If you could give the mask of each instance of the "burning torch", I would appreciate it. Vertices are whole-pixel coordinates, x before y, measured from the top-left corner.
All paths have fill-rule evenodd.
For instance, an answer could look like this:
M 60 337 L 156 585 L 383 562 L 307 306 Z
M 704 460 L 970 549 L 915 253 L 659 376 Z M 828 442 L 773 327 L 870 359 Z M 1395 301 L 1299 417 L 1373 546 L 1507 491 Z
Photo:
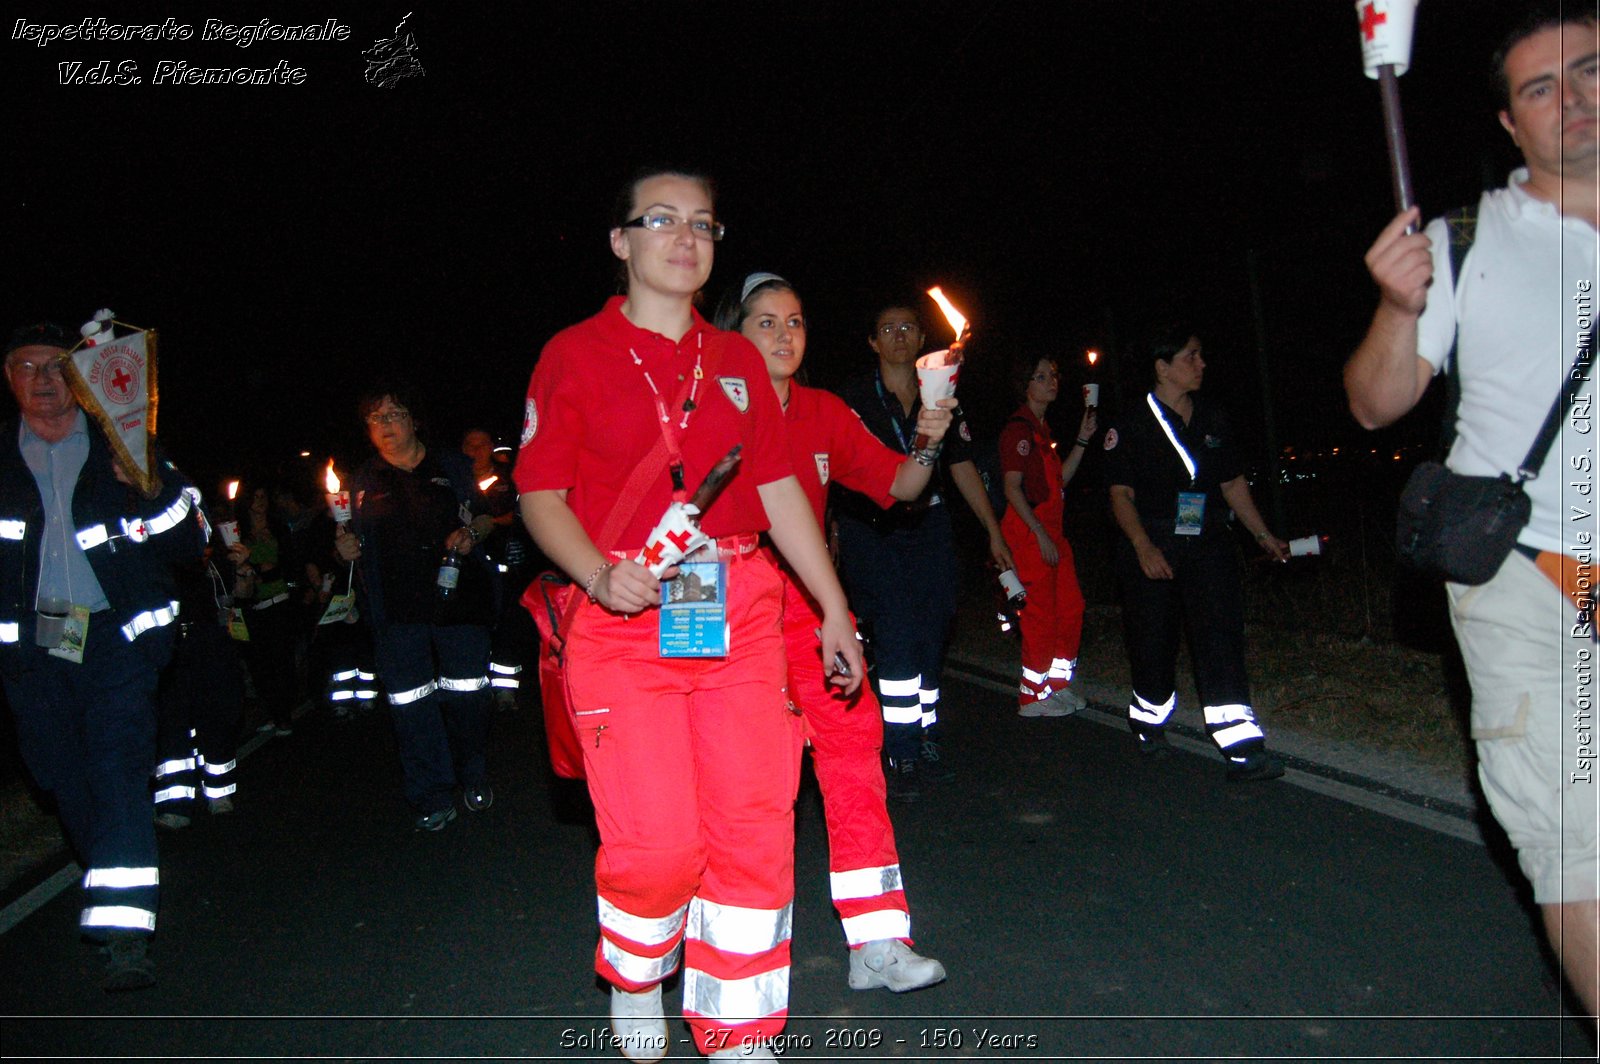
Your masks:
M 1413 192 L 1397 78 L 1409 69 L 1413 23 L 1418 0 L 1357 0 L 1355 6 L 1361 31 L 1363 64 L 1366 76 L 1379 81 L 1397 213 L 1410 209 L 1415 202 Z M 1407 232 L 1416 231 L 1413 225 Z
M 325 477 L 326 498 L 330 513 L 336 524 L 342 526 L 348 523 L 352 517 L 350 494 L 348 489 L 341 490 L 341 481 L 335 472 L 332 459 L 330 459 Z
M 957 337 L 948 349 L 932 352 L 920 358 L 915 362 L 921 400 L 924 407 L 934 407 L 940 400 L 954 396 L 960 368 L 964 358 L 964 346 L 971 336 L 967 319 L 952 305 L 939 286 L 935 286 L 926 292 L 939 306 Z M 912 456 L 919 464 L 932 465 L 937 458 L 938 448 L 930 447 L 928 437 L 919 432 L 914 441 Z
M 720 494 L 738 466 L 742 445 L 735 445 L 708 473 L 688 502 L 673 501 L 646 540 L 646 545 L 635 561 L 658 579 L 666 571 L 712 540 L 700 528 L 700 519 Z

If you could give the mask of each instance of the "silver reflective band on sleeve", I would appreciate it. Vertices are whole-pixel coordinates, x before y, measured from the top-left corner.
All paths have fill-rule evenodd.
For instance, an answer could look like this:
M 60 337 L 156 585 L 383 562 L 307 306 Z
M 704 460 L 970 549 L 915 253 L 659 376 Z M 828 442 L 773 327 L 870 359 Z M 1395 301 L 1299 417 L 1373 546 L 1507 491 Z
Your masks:
M 520 689 L 520 680 L 513 678 L 507 678 L 497 677 L 491 681 L 491 686 L 500 689 Z
M 329 702 L 337 702 L 349 700 L 353 700 L 356 696 L 355 691 L 345 690 L 332 692 L 328 697 Z
M 523 671 L 523 667 L 519 665 L 502 665 L 491 661 L 489 668 L 490 672 L 506 675 L 515 675 L 519 674 Z
M 138 636 L 151 629 L 171 624 L 179 615 L 179 602 L 171 601 L 168 607 L 144 612 L 135 616 L 120 629 L 127 641 L 134 641 Z
M 109 538 L 106 526 L 102 524 L 82 529 L 77 532 L 75 538 L 81 550 L 88 550 L 106 542 Z
M 687 937 L 701 941 L 721 951 L 749 955 L 761 954 L 772 950 L 790 939 L 792 934 L 792 902 L 777 910 L 761 909 L 719 904 L 696 897 L 689 902 L 686 926 Z
M 894 938 L 910 938 L 910 925 L 909 914 L 900 909 L 884 909 L 842 919 L 841 924 L 848 943 L 853 947 L 868 942 Z
M 25 537 L 26 529 L 26 521 L 6 519 L 0 521 L 0 539 L 15 540 L 21 540 Z
M 687 905 L 666 916 L 657 918 L 640 917 L 626 912 L 602 897 L 597 897 L 599 922 L 601 927 L 629 940 L 647 946 L 653 946 L 669 941 L 680 933 L 683 928 Z
M 378 693 L 375 689 L 357 689 L 354 693 L 355 699 L 365 701 L 375 699 Z
M 84 909 L 80 919 L 80 927 L 102 927 L 154 931 L 156 916 L 152 911 L 130 906 L 93 906 Z
M 0 643 L 18 643 L 20 640 L 20 627 L 18 622 L 0 622 Z
M 830 874 L 831 895 L 834 901 L 852 900 L 876 897 L 889 892 L 903 890 L 903 881 L 899 864 L 886 866 L 862 868 Z
M 157 515 L 144 519 L 122 519 L 121 523 L 126 535 L 135 542 L 142 542 L 152 535 L 163 533 L 180 524 L 194 505 L 186 489 L 170 506 Z
M 490 686 L 489 677 L 485 676 L 462 679 L 442 677 L 437 681 L 438 689 L 456 692 L 467 692 L 479 690 Z
M 626 951 L 610 940 L 602 937 L 601 950 L 604 960 L 626 979 L 636 983 L 658 983 L 677 969 L 681 950 L 681 943 L 660 957 L 644 957 Z
M 1129 715 L 1131 719 L 1154 725 L 1163 725 L 1171 715 L 1175 707 L 1175 692 L 1162 704 L 1152 703 L 1135 693 L 1134 702 L 1129 705 Z
M 786 1007 L 789 993 L 789 967 L 784 967 L 744 979 L 722 980 L 692 967 L 685 969 L 682 987 L 682 1007 L 684 1011 L 717 1020 L 729 1026 L 770 1016 Z
M 335 673 L 330 676 L 330 681 L 335 682 L 341 682 L 356 679 L 359 674 L 359 670 L 355 669 L 348 670 Z
M 112 888 L 131 888 L 155 886 L 159 884 L 159 873 L 157 867 L 112 867 L 108 868 L 92 868 L 85 872 L 83 879 L 84 889 L 92 889 L 97 887 Z
M 398 706 L 410 704 L 428 696 L 437 689 L 437 684 L 432 680 L 413 689 L 389 693 L 389 700 L 392 705 Z

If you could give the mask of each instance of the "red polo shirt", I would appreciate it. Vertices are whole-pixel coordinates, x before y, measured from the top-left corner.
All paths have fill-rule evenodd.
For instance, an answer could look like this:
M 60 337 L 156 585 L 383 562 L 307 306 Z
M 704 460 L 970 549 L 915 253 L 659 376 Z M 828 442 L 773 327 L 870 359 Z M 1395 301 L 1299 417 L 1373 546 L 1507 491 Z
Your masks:
M 864 425 L 859 417 L 843 400 L 829 392 L 791 383 L 789 404 L 786 413 L 790 463 L 821 526 L 828 484 L 835 482 L 862 494 L 886 509 L 896 501 L 888 492 L 905 456 L 883 445 Z
M 590 537 L 597 536 L 631 474 L 662 437 L 652 380 L 658 390 L 683 456 L 687 489 L 691 494 L 706 474 L 736 443 L 743 446 L 740 466 L 704 519 L 702 528 L 713 537 L 766 530 L 769 524 L 756 487 L 790 475 L 783 416 L 759 352 L 742 336 L 713 329 L 695 312 L 690 330 L 677 342 L 634 325 L 621 314 L 622 296 L 611 298 L 599 314 L 560 332 L 545 345 L 529 383 L 521 447 L 513 474 L 519 492 L 568 489 L 567 502 Z M 670 477 L 663 468 L 616 544 L 597 546 L 627 548 L 641 546 L 672 498 Z M 696 389 L 686 428 L 680 428 L 686 414 L 677 398 L 693 375 L 698 357 L 704 374 Z
M 1062 461 L 1048 426 L 1035 416 L 1025 402 L 1008 420 L 1001 432 L 999 443 L 999 456 L 1002 475 L 1008 472 L 1020 472 L 1023 476 L 1023 492 L 1030 505 L 1035 507 L 1061 495 L 1062 483 L 1061 479 Z

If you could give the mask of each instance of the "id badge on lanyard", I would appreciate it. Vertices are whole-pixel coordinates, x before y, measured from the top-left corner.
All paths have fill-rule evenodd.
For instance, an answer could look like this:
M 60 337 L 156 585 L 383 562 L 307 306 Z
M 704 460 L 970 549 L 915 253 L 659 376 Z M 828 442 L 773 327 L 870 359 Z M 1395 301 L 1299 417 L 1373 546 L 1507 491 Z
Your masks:
M 716 548 L 712 546 L 700 553 L 709 553 L 710 560 L 687 560 L 679 564 L 677 577 L 661 584 L 662 605 L 659 612 L 659 655 L 664 658 L 721 658 L 727 656 L 730 638 L 727 614 L 728 565 L 717 557 Z
M 48 654 L 80 665 L 84 659 L 88 628 L 91 614 L 87 606 L 79 605 L 72 605 L 62 624 L 62 630 L 59 642 L 47 650 Z
M 1177 492 L 1175 511 L 1174 534 L 1184 536 L 1199 536 L 1204 530 L 1206 499 L 1205 493 L 1192 490 L 1196 485 L 1198 469 L 1195 461 L 1162 412 L 1160 405 L 1152 393 L 1147 393 L 1147 404 L 1174 449 L 1183 463 L 1189 477 L 1189 490 Z

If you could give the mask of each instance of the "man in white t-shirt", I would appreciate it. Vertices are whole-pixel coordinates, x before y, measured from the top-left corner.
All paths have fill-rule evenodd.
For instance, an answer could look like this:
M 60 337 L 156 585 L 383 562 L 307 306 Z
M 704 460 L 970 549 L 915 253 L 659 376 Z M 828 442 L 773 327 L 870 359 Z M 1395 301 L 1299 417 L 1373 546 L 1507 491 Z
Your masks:
M 1462 382 L 1455 437 L 1447 465 L 1461 474 L 1493 476 L 1517 470 L 1567 379 L 1594 315 L 1600 196 L 1600 37 L 1592 4 L 1528 16 L 1495 56 L 1503 106 L 1498 116 L 1526 161 L 1504 188 L 1485 193 L 1478 207 L 1475 238 L 1457 277 L 1452 277 L 1446 224 L 1438 218 L 1422 233 L 1405 233 L 1421 217 L 1416 207 L 1393 219 L 1364 259 L 1381 295 L 1369 331 L 1344 370 L 1352 414 L 1368 429 L 1388 425 L 1412 409 L 1454 349 Z M 1597 1005 L 1597 807 L 1592 619 L 1575 605 L 1594 584 L 1595 447 L 1586 381 L 1546 456 L 1541 476 L 1526 483 L 1533 515 L 1510 556 L 1490 582 L 1476 587 L 1448 584 L 1452 619 L 1473 688 L 1472 733 L 1478 749 L 1480 778 L 1494 814 L 1515 846 L 1568 979 L 1590 1016 Z

